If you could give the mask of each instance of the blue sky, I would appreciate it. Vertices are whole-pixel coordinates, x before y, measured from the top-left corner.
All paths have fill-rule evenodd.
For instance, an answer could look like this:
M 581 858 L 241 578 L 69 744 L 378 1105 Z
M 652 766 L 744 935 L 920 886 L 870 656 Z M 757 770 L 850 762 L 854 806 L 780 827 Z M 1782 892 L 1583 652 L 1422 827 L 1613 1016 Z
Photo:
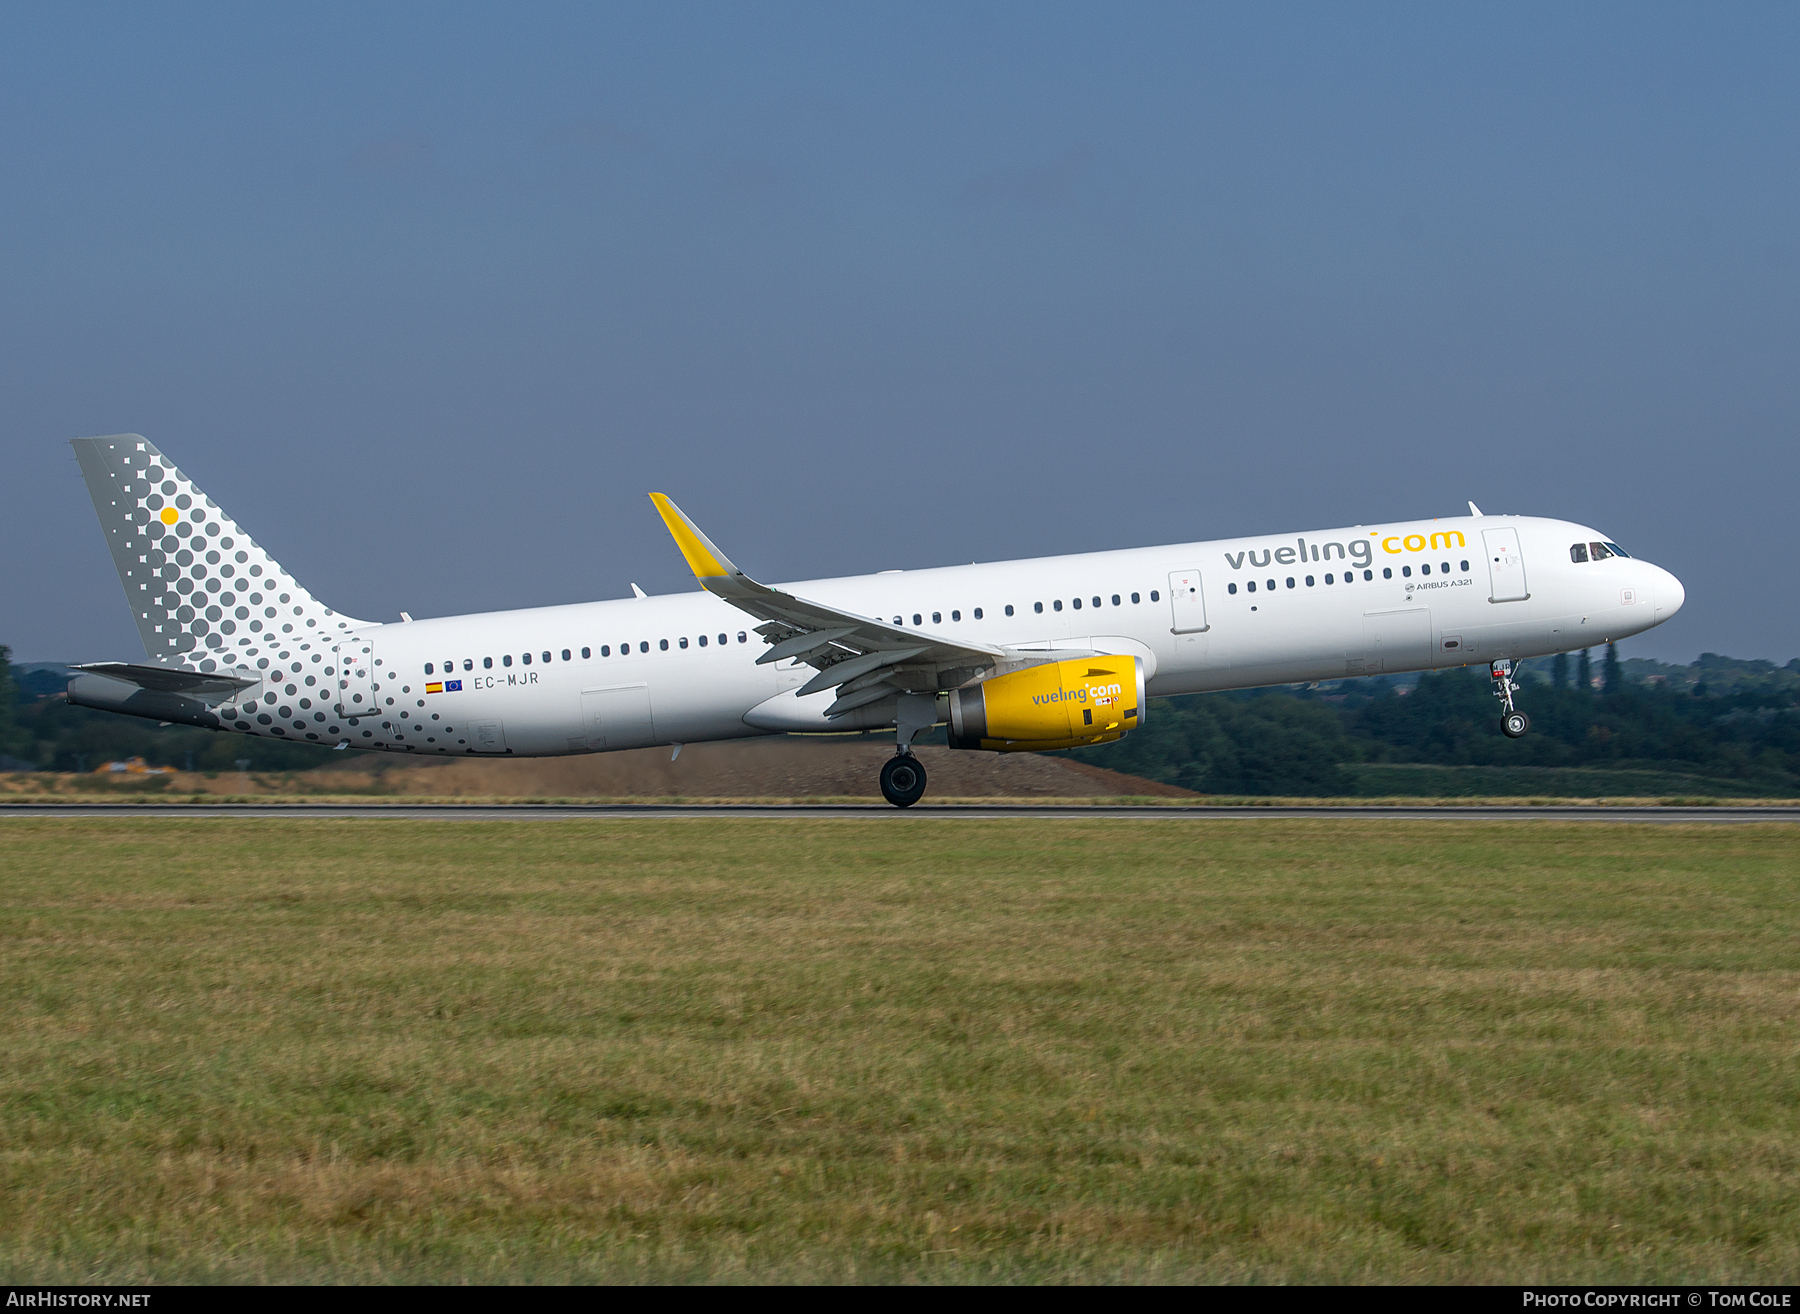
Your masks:
M 690 588 L 644 492 L 667 491 L 751 572 L 780 579 L 1458 513 L 1465 505 L 1586 520 L 1685 579 L 1687 610 L 1626 652 L 1686 661 L 1703 649 L 1785 660 L 1800 653 L 1800 624 L 1786 591 L 1790 504 L 1800 480 L 1800 10 L 1778 6 L 533 6 L 12 7 L 0 14 L 0 435 L 8 461 L 15 567 L 0 580 L 0 637 L 23 659 L 136 658 L 139 647 L 65 439 L 127 430 L 147 434 L 330 606 L 380 620 Z

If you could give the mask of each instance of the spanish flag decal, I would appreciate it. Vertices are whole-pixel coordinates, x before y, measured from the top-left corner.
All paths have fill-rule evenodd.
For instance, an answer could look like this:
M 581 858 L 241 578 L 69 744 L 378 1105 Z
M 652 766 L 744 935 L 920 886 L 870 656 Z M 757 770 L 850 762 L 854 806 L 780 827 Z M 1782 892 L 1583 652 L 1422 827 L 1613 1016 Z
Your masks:
M 427 683 L 426 688 L 427 694 L 434 694 L 443 692 L 443 683 Z

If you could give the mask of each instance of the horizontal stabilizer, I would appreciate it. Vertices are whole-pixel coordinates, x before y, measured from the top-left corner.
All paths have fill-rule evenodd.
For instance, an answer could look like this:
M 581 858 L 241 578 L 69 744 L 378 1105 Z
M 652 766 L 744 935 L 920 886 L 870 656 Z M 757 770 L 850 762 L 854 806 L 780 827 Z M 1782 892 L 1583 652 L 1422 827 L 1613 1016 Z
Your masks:
M 164 666 L 111 662 L 77 664 L 73 669 L 135 684 L 141 688 L 157 692 L 182 694 L 204 699 L 213 695 L 227 696 L 261 682 L 259 676 L 238 676 L 223 672 L 203 673 Z

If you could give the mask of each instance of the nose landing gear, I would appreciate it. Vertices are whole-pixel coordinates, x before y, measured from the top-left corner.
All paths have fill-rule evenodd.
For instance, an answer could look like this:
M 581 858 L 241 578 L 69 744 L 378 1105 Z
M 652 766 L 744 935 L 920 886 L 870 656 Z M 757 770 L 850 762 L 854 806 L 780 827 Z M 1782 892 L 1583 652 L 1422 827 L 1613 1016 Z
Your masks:
M 1516 739 L 1525 735 L 1530 727 L 1529 717 L 1514 706 L 1513 694 L 1521 688 L 1512 678 L 1516 668 L 1514 662 L 1508 659 L 1501 659 L 1490 662 L 1490 676 L 1495 686 L 1495 695 L 1502 703 L 1501 729 L 1505 736 Z

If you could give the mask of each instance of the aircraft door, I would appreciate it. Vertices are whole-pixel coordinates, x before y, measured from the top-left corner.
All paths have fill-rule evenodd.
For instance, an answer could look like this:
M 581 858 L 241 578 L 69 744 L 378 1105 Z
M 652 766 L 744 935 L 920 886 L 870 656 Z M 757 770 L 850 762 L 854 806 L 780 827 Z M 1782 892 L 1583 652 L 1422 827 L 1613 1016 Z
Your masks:
M 1169 572 L 1168 580 L 1173 622 L 1171 631 L 1176 634 L 1204 633 L 1208 628 L 1200 570 L 1194 569 Z
M 644 682 L 631 685 L 582 691 L 582 711 L 590 749 L 617 749 L 649 746 L 656 743 L 648 687 Z
M 1525 571 L 1516 528 L 1504 527 L 1483 530 L 1491 582 L 1490 601 L 1495 603 L 1529 599 L 1530 595 L 1527 587 Z
M 337 702 L 338 715 L 349 718 L 376 714 L 377 704 L 373 684 L 372 641 L 349 639 L 336 645 L 338 697 Z

